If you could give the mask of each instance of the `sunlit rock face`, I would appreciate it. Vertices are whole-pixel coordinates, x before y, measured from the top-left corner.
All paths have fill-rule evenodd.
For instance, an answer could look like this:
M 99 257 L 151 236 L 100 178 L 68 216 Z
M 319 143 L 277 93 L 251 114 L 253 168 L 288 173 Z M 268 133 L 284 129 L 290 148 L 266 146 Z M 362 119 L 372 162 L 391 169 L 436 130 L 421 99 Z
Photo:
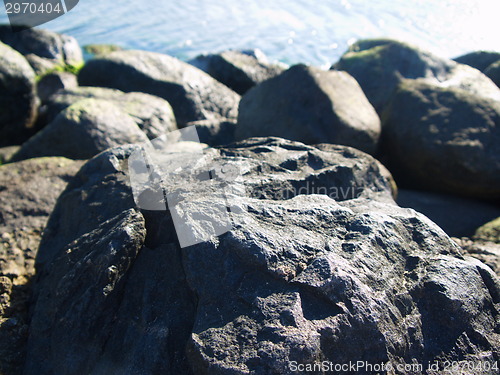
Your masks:
M 336 364 L 352 361 L 398 365 L 448 360 L 497 361 L 499 281 L 490 269 L 479 262 L 462 256 L 459 248 L 436 224 L 412 210 L 398 207 L 394 202 L 390 176 L 371 156 L 344 146 L 310 146 L 277 138 L 255 138 L 202 154 L 208 168 L 223 163 L 238 167 L 237 179 L 245 188 L 226 194 L 231 210 L 232 226 L 227 232 L 187 247 L 180 247 L 172 217 L 176 204 L 165 211 L 138 210 L 128 176 L 128 159 L 139 147 L 129 146 L 108 150 L 87 163 L 60 197 L 45 234 L 37 259 L 38 271 L 25 374 L 121 374 L 125 373 L 206 374 L 292 374 L 291 363 L 311 365 L 326 360 Z M 167 194 L 180 193 L 184 218 L 194 225 L 204 220 L 213 204 L 221 203 L 209 181 L 201 181 L 190 189 L 182 180 L 164 179 L 162 185 Z M 347 191 L 353 194 L 334 198 L 332 191 Z

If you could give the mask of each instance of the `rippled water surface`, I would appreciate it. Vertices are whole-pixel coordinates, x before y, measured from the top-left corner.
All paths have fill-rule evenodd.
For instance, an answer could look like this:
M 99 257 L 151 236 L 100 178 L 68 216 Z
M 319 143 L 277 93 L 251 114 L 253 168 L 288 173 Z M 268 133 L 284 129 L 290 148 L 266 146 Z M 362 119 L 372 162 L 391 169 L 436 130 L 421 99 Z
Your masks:
M 200 53 L 215 52 L 227 49 L 261 48 L 271 59 L 291 63 L 303 62 L 327 67 L 337 60 L 351 42 L 359 38 L 387 36 L 415 43 L 449 58 L 472 50 L 483 49 L 500 51 L 499 0 L 335 0 L 316 1 L 304 0 L 185 0 L 179 1 L 157 0 L 141 1 L 119 0 L 80 0 L 79 5 L 69 13 L 43 26 L 52 30 L 69 34 L 76 37 L 82 45 L 93 43 L 114 43 L 126 47 L 167 53 L 183 59 L 191 58 Z M 5 8 L 3 8 L 0 20 L 6 22 Z

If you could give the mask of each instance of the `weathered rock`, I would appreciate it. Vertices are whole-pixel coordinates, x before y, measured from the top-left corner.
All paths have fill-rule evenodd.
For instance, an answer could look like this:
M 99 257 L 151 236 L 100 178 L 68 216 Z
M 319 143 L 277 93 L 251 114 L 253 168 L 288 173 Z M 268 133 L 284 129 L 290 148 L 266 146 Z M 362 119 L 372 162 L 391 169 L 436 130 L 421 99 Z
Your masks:
M 253 138 L 227 146 L 219 151 L 225 156 L 259 161 L 252 167 L 253 173 L 248 172 L 249 165 L 241 167 L 245 178 L 244 183 L 247 195 L 257 199 L 287 200 L 297 195 L 310 194 L 324 194 L 335 200 L 341 201 L 364 197 L 377 196 L 379 200 L 391 200 L 395 195 L 391 176 L 387 176 L 385 167 L 372 157 L 354 148 L 338 145 L 323 145 L 309 146 L 296 142 L 271 137 L 269 138 Z
M 479 260 L 484 263 L 488 266 L 500 277 L 500 244 L 486 241 L 478 240 L 471 239 L 471 238 L 464 237 L 462 238 L 453 238 L 453 240 L 459 244 L 467 255 Z
M 192 122 L 187 124 L 187 126 L 195 126 L 201 143 L 205 143 L 212 147 L 217 146 L 224 145 L 235 142 L 235 131 L 237 125 L 235 121 L 204 120 Z
M 206 119 L 219 118 L 235 119 L 237 115 L 237 109 L 240 96 L 202 71 L 173 57 L 157 53 L 142 51 L 118 51 L 89 61 L 79 73 L 79 83 L 83 86 L 96 86 L 113 88 L 128 92 L 134 91 L 147 93 L 161 97 L 170 103 L 174 111 L 177 122 L 182 127 L 188 122 Z
M 133 145 L 125 145 L 103 152 L 84 164 L 68 185 L 66 191 L 62 193 L 58 200 L 58 205 L 52 214 L 45 230 L 41 245 L 42 251 L 37 254 L 37 268 L 41 271 L 44 264 L 52 260 L 63 247 L 85 234 L 91 232 L 105 222 L 112 219 L 127 210 L 135 207 L 134 199 L 131 195 L 130 182 L 127 172 L 128 168 L 127 159 L 132 152 L 138 148 Z M 72 211 L 80 213 L 74 220 L 66 220 L 66 213 L 60 209 L 64 206 L 72 207 Z M 74 192 L 79 190 L 93 193 L 89 195 L 83 194 L 78 197 Z
M 36 55 L 31 53 L 24 56 L 38 77 L 42 76 L 50 72 L 57 71 L 60 67 L 59 63 L 53 60 L 47 59 Z
M 39 338 L 38 345 L 28 347 L 29 358 L 40 358 L 46 354 L 46 349 L 50 347 L 76 354 L 74 360 L 54 362 L 50 361 L 36 364 L 30 360 L 26 363 L 25 373 L 29 374 L 37 372 L 41 374 L 52 372 L 64 374 L 75 370 L 79 373 L 90 373 L 96 363 L 85 361 L 89 358 L 97 359 L 101 356 L 108 337 L 107 331 L 116 324 L 114 315 L 108 315 L 109 311 L 119 307 L 124 293 L 123 287 L 126 281 L 125 276 L 133 264 L 142 247 L 146 233 L 142 214 L 129 209 L 71 243 L 65 250 L 67 254 L 57 258 L 52 265 L 60 271 L 50 273 L 44 277 L 37 290 L 37 303 L 35 307 L 34 316 L 61 308 L 64 314 L 59 314 L 60 322 L 56 327 L 46 323 L 43 319 L 36 319 L 30 326 L 31 335 Z M 58 296 L 54 299 L 53 283 L 58 283 L 65 279 L 68 284 L 57 292 Z M 77 325 L 73 317 L 78 316 L 94 316 L 88 320 L 80 320 Z M 73 275 L 77 275 L 85 289 L 73 283 L 74 279 Z M 59 337 L 60 341 L 54 346 L 50 337 Z M 94 334 L 102 329 L 104 334 Z M 72 335 L 65 334 L 70 331 L 74 331 Z M 82 355 L 78 355 L 79 352 L 86 352 Z M 63 275 L 63 279 L 58 278 Z
M 229 50 L 218 54 L 201 55 L 190 61 L 189 63 L 204 71 L 242 96 L 252 87 L 268 79 L 276 76 L 286 70 L 283 66 L 266 62 L 244 52 L 240 51 Z
M 118 90 L 96 87 L 78 87 L 73 89 L 63 90 L 52 96 L 46 103 L 46 122 L 52 122 L 62 110 L 83 99 L 97 99 L 109 101 L 131 117 L 150 139 L 156 138 L 166 133 L 176 130 L 177 126 L 175 117 L 172 108 L 168 102 L 160 98 L 155 96 L 137 92 L 127 93 Z
M 20 276 L 33 273 L 33 264 L 42 231 L 59 195 L 63 190 L 70 178 L 74 175 L 82 165 L 82 161 L 74 161 L 63 158 L 38 158 L 0 166 L 0 233 L 2 237 L 0 249 L 0 274 Z
M 0 316 L 2 316 L 2 318 L 9 307 L 10 303 L 10 295 L 12 291 L 13 286 L 12 282 L 9 278 L 4 276 L 0 276 Z
M 500 60 L 495 63 L 494 63 L 487 67 L 484 73 L 487 76 L 499 87 L 500 87 Z
M 494 199 L 500 197 L 500 102 L 472 95 L 462 90 L 454 88 L 443 88 L 417 80 L 404 80 L 399 86 L 382 118 L 383 129 L 382 146 L 383 152 L 388 155 L 388 166 L 399 184 L 429 190 L 447 192 L 458 195 L 465 195 L 482 199 Z
M 47 30 L 30 28 L 32 29 L 13 28 L 9 25 L 0 25 L 0 41 L 11 46 L 25 56 L 31 55 L 39 58 L 30 58 L 34 63 L 32 66 L 37 74 L 41 74 L 58 66 L 72 66 L 76 67 L 83 64 L 83 57 L 81 49 L 75 38 L 62 34 L 58 34 Z
M 30 280 L 34 272 L 34 261 L 40 240 L 42 231 L 59 195 L 63 190 L 67 182 L 78 170 L 83 162 L 70 160 L 63 158 L 41 158 L 0 166 L 0 359 L 0 374 L 21 374 L 24 363 L 25 349 L 28 330 L 28 304 L 31 293 Z
M 458 237 L 469 237 L 473 235 L 479 227 L 500 215 L 500 208 L 490 203 L 465 198 L 452 195 L 412 190 L 399 189 L 398 194 L 397 203 L 402 207 L 411 208 L 423 214 L 441 227 L 449 236 Z
M 485 224 L 478 228 L 474 236 L 475 240 L 488 241 L 492 242 L 500 244 L 500 217 L 499 217 Z
M 500 301 L 500 283 L 491 270 L 478 261 L 462 258 L 459 247 L 437 226 L 415 211 L 401 208 L 393 203 L 387 181 L 378 173 L 375 160 L 358 151 L 340 146 L 328 151 L 281 139 L 254 139 L 206 153 L 207 162 L 226 162 L 239 167 L 248 195 L 227 197 L 235 207 L 233 228 L 222 236 L 182 249 L 177 245 L 171 214 L 177 207 L 168 212 L 136 212 L 126 174 L 126 159 L 135 149 L 131 146 L 108 150 L 87 163 L 61 196 L 39 250 L 37 282 L 25 374 L 156 374 L 293 374 L 290 363 L 311 364 L 325 360 L 340 364 L 359 361 L 396 364 L 425 363 L 439 360 L 481 362 L 498 361 L 498 305 Z M 330 187 L 362 185 L 354 199 L 335 199 L 306 190 L 281 199 L 276 188 L 321 179 Z M 197 184 L 183 193 L 185 219 L 199 221 L 201 210 L 216 205 L 210 185 Z M 167 190 L 184 189 L 174 178 L 166 181 Z M 365 178 L 358 179 L 361 167 Z M 259 184 L 259 194 L 251 194 Z M 75 220 L 74 211 L 82 213 Z
M 188 350 L 188 356 L 195 373 L 206 374 L 237 373 L 272 373 L 291 374 L 290 361 L 298 363 L 315 363 L 326 360 L 339 364 L 359 360 L 371 363 L 425 363 L 439 359 L 459 360 L 465 357 L 475 363 L 481 362 L 483 353 L 492 361 L 496 360 L 499 342 L 492 330 L 496 325 L 499 284 L 492 271 L 482 265 L 453 255 L 459 250 L 436 226 L 414 212 L 360 199 L 337 204 L 327 198 L 319 196 L 299 196 L 284 202 L 252 202 L 249 206 L 249 224 L 238 227 L 218 242 L 188 248 L 185 258 L 187 276 L 198 297 L 198 312 Z M 324 242 L 325 231 L 338 234 Z M 215 259 L 201 255 L 208 252 L 220 255 Z M 218 273 L 218 284 L 207 287 Z M 316 219 L 305 225 L 311 214 Z M 479 342 L 484 342 L 480 349 L 474 346 Z M 372 373 L 362 369 L 356 373 Z M 486 320 L 488 329 L 481 327 Z
M 500 100 L 500 91 L 486 76 L 477 70 L 466 65 L 457 63 L 451 60 L 441 58 L 411 45 L 388 39 L 376 39 L 372 40 L 362 40 L 352 45 L 349 50 L 331 69 L 345 70 L 356 79 L 365 93 L 368 99 L 378 112 L 381 113 L 401 80 L 422 78 L 428 82 L 443 87 L 455 87 L 463 89 L 473 94 Z
M 29 133 L 28 129 L 33 125 L 36 119 L 36 113 L 38 106 L 38 102 L 36 94 L 35 74 L 24 57 L 7 45 L 0 43 L 0 146 L 10 145 L 19 143 L 23 141 Z
M 62 111 L 52 122 L 22 145 L 21 150 L 11 159 L 15 161 L 42 156 L 62 156 L 72 159 L 88 159 L 109 148 L 129 143 L 146 142 L 148 139 L 132 118 L 110 102 L 101 100 L 85 99 L 79 101 Z
M 379 200 L 392 200 L 394 194 L 390 180 L 381 171 L 385 168 L 375 159 L 355 149 L 343 146 L 331 145 L 325 152 L 319 148 L 277 138 L 255 138 L 220 149 L 221 158 L 235 159 L 243 165 L 238 167 L 245 176 L 245 187 L 246 195 L 259 199 L 289 199 L 298 194 L 326 194 L 333 198 L 341 201 L 363 196 L 377 196 Z M 54 256 L 52 252 L 57 250 L 84 234 L 90 232 L 105 221 L 111 219 L 125 210 L 136 207 L 131 192 L 128 171 L 128 158 L 137 146 L 127 145 L 104 152 L 85 164 L 68 187 L 68 191 L 60 197 L 60 205 L 67 206 L 79 213 L 78 220 L 69 220 L 60 216 L 63 212 L 55 211 L 45 233 L 43 249 L 36 260 L 40 263 L 45 263 Z M 81 200 L 81 196 L 70 193 L 76 190 L 88 191 L 87 199 Z M 274 179 L 268 178 L 271 172 Z M 206 157 L 212 157 L 210 152 Z
M 495 62 L 500 60 L 500 53 L 491 51 L 474 51 L 458 57 L 453 59 L 455 61 L 459 63 L 468 65 L 481 71 L 483 71 L 489 66 Z
M 73 74 L 68 72 L 57 72 L 57 71 L 45 75 L 39 80 L 37 86 L 37 90 L 38 96 L 43 103 L 49 99 L 51 95 L 55 94 L 57 91 L 65 89 L 75 89 L 78 85 L 77 77 Z
M 477 229 L 473 237 L 471 238 L 466 238 L 454 239 L 464 250 L 467 254 L 482 261 L 490 267 L 500 276 L 500 218 L 496 218 Z
M 388 183 L 393 198 L 396 200 L 398 195 L 398 187 L 390 171 L 381 163 L 377 160 L 377 172 L 381 174 Z M 313 146 L 323 151 L 332 152 L 338 152 L 339 145 L 337 145 L 322 143 L 324 144 L 317 144 Z M 352 154 L 351 157 L 356 157 L 363 158 L 363 152 L 357 151 L 358 154 Z M 338 199 L 335 196 L 334 199 Z
M 380 132 L 380 120 L 355 80 L 345 72 L 326 71 L 297 64 L 278 76 L 263 82 L 249 91 L 242 99 L 239 106 L 238 125 L 236 129 L 236 139 L 241 140 L 249 137 L 262 136 L 277 136 L 310 144 L 319 143 L 330 143 L 348 145 L 369 153 L 375 153 Z

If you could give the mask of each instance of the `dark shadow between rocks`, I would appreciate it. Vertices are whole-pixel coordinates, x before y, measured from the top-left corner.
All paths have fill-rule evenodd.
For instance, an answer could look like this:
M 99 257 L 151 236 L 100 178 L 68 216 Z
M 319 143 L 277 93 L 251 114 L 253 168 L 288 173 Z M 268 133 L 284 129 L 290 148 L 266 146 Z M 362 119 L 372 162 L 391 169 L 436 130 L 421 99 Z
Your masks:
M 26 343 L 28 338 L 29 322 L 28 310 L 32 291 L 32 285 L 30 279 L 26 283 L 18 285 L 13 285 L 10 294 L 10 305 L 2 315 L 2 320 L 7 319 L 0 323 L 0 336 L 3 340 L 0 340 L 0 373 L 8 375 L 21 374 L 23 370 L 26 356 Z

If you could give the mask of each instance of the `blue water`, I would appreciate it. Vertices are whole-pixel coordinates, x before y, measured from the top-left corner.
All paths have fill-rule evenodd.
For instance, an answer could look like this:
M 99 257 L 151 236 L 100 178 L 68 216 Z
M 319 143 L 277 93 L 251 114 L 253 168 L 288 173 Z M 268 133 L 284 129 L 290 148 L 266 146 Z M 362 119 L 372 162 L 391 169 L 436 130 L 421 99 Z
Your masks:
M 140 1 L 120 0 L 80 0 L 79 4 L 69 13 L 44 25 L 47 29 L 68 34 L 77 38 L 82 45 L 93 43 L 114 43 L 127 48 L 142 49 L 170 54 L 185 60 L 202 53 L 222 51 L 228 49 L 242 49 L 259 48 L 266 53 L 271 60 L 278 60 L 290 64 L 301 62 L 326 67 L 336 61 L 352 42 L 359 38 L 376 37 L 393 37 L 414 43 L 445 57 L 452 57 L 474 50 L 483 49 L 500 51 L 500 0 L 327 0 L 319 1 L 297 0 L 188 0 L 177 1 L 159 0 Z M 1 6 L 0 22 L 7 22 L 5 8 Z

